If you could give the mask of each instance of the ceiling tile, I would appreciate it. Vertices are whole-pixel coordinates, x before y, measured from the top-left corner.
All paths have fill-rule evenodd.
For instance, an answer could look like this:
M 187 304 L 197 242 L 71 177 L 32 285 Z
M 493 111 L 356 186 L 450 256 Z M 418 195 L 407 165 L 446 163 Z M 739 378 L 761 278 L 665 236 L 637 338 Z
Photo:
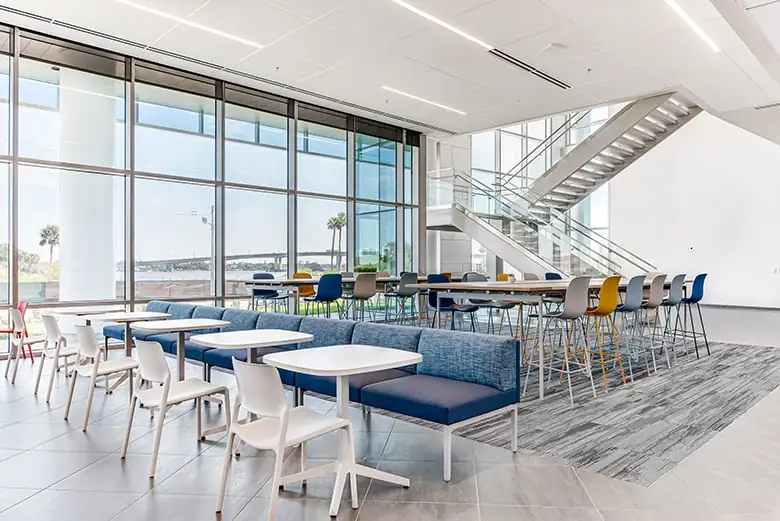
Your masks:
M 323 17 L 319 21 L 336 30 L 356 36 L 374 44 L 379 45 L 416 33 L 431 26 L 431 22 L 387 0 L 352 0 L 339 9 Z M 356 39 L 353 45 L 360 45 L 361 40 Z
M 545 93 L 554 96 L 560 89 L 533 75 L 520 68 L 507 63 L 491 54 L 485 53 L 475 57 L 448 64 L 441 67 L 443 71 L 463 79 L 474 86 L 490 86 L 495 89 L 499 89 L 504 92 L 512 92 L 517 97 L 513 99 L 521 99 L 527 97 L 534 97 Z
M 535 34 L 560 24 L 564 21 L 557 13 L 537 0 L 495 0 L 451 19 L 451 23 L 458 28 L 495 47 L 500 47 L 517 39 Z
M 494 0 L 411 0 L 411 3 L 416 7 L 428 13 L 441 19 L 449 19 L 470 10 Z
M 318 18 L 330 12 L 339 8 L 351 0 L 267 0 L 268 2 L 280 7 L 313 19 Z
M 78 9 L 72 9 L 56 18 L 66 22 L 96 30 L 118 37 L 149 45 L 176 26 L 176 22 L 114 2 L 103 2 L 94 5 L 90 8 Z M 116 22 L 121 19 L 123 23 Z
M 182 18 L 186 17 L 209 2 L 209 0 L 133 0 L 133 2 L 143 6 L 158 10 L 165 13 Z M 114 0 L 102 0 L 102 4 L 112 4 L 119 3 Z
M 433 67 L 439 67 L 443 65 L 481 54 L 486 54 L 487 50 L 449 31 L 443 31 L 438 27 L 432 27 L 393 42 L 390 47 L 393 51 Z
M 237 69 L 269 79 L 276 81 L 294 83 L 325 70 L 327 66 L 300 57 L 303 55 L 290 50 L 283 46 L 275 44 L 251 55 L 236 65 Z
M 260 0 L 247 1 L 243 0 L 219 0 L 212 1 L 190 17 L 192 21 L 260 44 L 267 45 L 297 29 L 311 22 L 309 18 Z
M 630 60 L 623 58 L 617 49 L 612 48 L 586 55 L 565 63 L 543 64 L 545 72 L 573 86 L 577 86 L 602 81 L 611 78 L 625 75 L 640 72 L 640 67 Z
M 501 50 L 514 56 L 543 70 L 548 65 L 564 63 L 571 61 L 576 58 L 594 53 L 604 48 L 604 45 L 572 23 L 566 22 L 547 30 L 526 38 L 519 39 L 503 46 Z
M 254 47 L 185 25 L 179 25 L 154 43 L 154 46 L 165 50 L 194 58 L 225 67 L 234 67 L 240 59 L 257 50 Z

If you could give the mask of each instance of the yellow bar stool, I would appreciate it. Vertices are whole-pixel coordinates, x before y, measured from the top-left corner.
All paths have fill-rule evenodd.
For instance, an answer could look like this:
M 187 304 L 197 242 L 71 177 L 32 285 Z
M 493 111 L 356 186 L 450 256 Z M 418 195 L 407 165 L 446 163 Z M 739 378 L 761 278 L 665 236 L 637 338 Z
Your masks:
M 586 312 L 588 325 L 593 317 L 596 334 L 596 344 L 597 350 L 592 348 L 590 350 L 594 362 L 598 362 L 601 366 L 605 392 L 608 392 L 607 374 L 606 365 L 611 362 L 616 363 L 619 368 L 623 384 L 626 383 L 618 341 L 618 335 L 614 324 L 613 315 L 619 303 L 619 286 L 622 276 L 614 275 L 606 278 L 603 282 L 599 292 L 599 301 L 598 306 L 589 308 Z M 602 330 L 605 324 L 609 326 L 609 333 L 612 337 L 614 353 L 609 350 L 605 354 L 604 343 L 604 334 Z

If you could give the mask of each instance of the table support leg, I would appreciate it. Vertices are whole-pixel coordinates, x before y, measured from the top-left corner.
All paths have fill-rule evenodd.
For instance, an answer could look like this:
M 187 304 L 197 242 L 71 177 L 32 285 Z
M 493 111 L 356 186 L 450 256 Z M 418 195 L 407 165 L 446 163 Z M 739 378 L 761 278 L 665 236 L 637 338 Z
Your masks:
M 543 331 L 542 323 L 543 311 L 543 299 L 540 294 L 537 301 L 537 339 L 538 345 L 539 367 L 539 398 L 540 400 L 544 399 L 544 381 L 543 374 L 544 360 Z
M 127 357 L 131 357 L 132 351 L 132 338 L 131 323 L 126 321 L 125 326 L 125 353 Z
M 177 366 L 178 380 L 180 381 L 184 380 L 185 376 L 185 331 L 178 331 L 177 348 Z

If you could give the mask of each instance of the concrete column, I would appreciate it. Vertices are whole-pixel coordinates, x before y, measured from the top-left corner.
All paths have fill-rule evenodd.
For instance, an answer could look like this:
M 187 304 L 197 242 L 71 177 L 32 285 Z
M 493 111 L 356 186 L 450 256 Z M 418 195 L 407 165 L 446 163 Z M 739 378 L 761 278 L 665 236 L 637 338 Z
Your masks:
M 110 176 L 61 171 L 59 176 L 60 262 L 59 300 L 89 300 L 114 298 L 116 294 L 116 259 L 114 253 L 114 178 Z M 60 74 L 59 160 L 63 162 L 104 166 L 114 166 L 116 122 L 116 102 L 114 96 L 114 80 L 73 70 L 61 69 Z

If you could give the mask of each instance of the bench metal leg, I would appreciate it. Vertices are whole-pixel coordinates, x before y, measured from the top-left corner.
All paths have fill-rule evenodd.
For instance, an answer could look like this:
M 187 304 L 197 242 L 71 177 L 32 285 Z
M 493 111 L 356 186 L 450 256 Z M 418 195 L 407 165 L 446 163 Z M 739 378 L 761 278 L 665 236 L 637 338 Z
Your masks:
M 443 432 L 443 458 L 444 462 L 443 477 L 444 481 L 449 482 L 451 479 L 451 469 L 452 447 L 452 431 L 446 428 Z

